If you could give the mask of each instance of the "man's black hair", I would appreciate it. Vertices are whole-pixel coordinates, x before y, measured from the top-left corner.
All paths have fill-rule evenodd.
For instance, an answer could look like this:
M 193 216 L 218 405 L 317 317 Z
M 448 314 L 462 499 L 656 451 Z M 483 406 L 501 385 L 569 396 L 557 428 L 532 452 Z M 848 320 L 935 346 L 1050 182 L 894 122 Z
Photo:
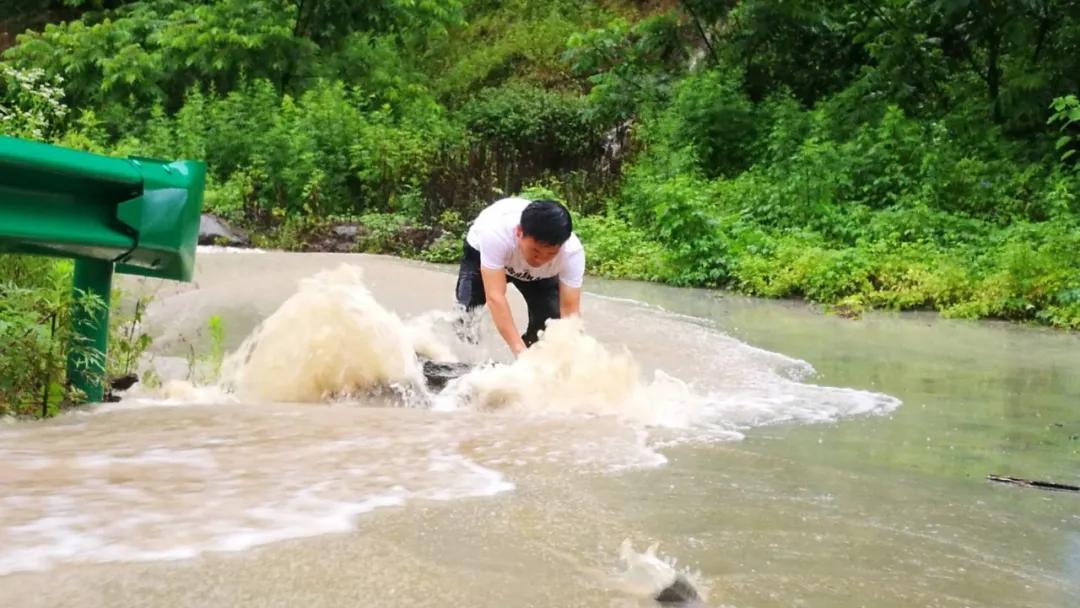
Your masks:
M 565 207 L 556 201 L 543 199 L 531 202 L 522 212 L 520 223 L 522 230 L 523 236 L 531 237 L 541 243 L 560 246 L 570 238 L 572 231 L 572 222 L 570 214 Z

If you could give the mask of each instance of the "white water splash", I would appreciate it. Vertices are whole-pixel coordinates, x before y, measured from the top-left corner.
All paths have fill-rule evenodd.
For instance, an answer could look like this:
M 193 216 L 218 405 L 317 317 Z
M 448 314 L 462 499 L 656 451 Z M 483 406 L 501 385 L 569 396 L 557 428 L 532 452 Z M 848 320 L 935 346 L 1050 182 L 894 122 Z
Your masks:
M 234 354 L 227 356 L 218 390 L 175 381 L 157 394 L 168 403 L 239 399 L 246 402 L 317 402 L 351 396 L 364 401 L 376 390 L 394 387 L 400 403 L 429 406 L 442 411 L 511 409 L 534 413 L 617 417 L 631 424 L 689 431 L 684 437 L 712 440 L 740 439 L 746 429 L 769 424 L 831 422 L 847 416 L 887 413 L 900 405 L 898 399 L 871 392 L 806 384 L 798 380 L 814 372 L 810 364 L 756 348 L 705 328 L 693 327 L 689 335 L 703 334 L 703 338 L 684 345 L 684 354 L 705 377 L 696 378 L 695 386 L 656 368 L 648 380 L 629 348 L 613 349 L 589 334 L 581 318 L 550 321 L 541 341 L 509 365 L 489 361 L 453 383 L 437 397 L 425 391 L 417 355 L 439 361 L 458 361 L 455 351 L 476 348 L 449 342 L 447 329 L 459 319 L 459 313 L 435 310 L 404 321 L 378 303 L 364 284 L 359 267 L 343 265 L 301 281 L 300 288 L 252 333 Z M 669 339 L 687 335 L 686 321 L 652 312 L 648 331 L 671 324 Z
M 236 352 L 227 357 L 222 368 L 222 384 L 244 400 L 308 402 L 323 401 L 336 395 L 356 393 L 381 385 L 396 383 L 422 383 L 413 342 L 400 318 L 380 305 L 363 284 L 360 267 L 343 265 L 301 281 L 299 291 L 287 300 L 248 337 Z
M 683 382 L 660 371 L 655 372 L 652 382 L 644 382 L 638 365 L 629 350 L 612 351 L 586 333 L 581 318 L 550 321 L 540 341 L 510 365 L 494 365 L 481 368 L 459 379 L 438 400 L 444 407 L 449 403 L 480 410 L 515 408 L 536 412 L 556 412 L 595 415 L 612 415 L 636 423 L 651 426 L 685 427 L 691 424 L 701 407 L 701 399 Z
M 697 593 L 701 602 L 707 601 L 710 589 L 700 573 L 686 568 L 679 568 L 676 558 L 658 555 L 659 543 L 652 544 L 643 552 L 636 552 L 630 539 L 625 539 L 620 546 L 619 553 L 620 570 L 614 576 L 614 587 L 629 595 L 644 598 L 655 598 L 660 592 L 674 583 L 678 577 L 682 577 Z

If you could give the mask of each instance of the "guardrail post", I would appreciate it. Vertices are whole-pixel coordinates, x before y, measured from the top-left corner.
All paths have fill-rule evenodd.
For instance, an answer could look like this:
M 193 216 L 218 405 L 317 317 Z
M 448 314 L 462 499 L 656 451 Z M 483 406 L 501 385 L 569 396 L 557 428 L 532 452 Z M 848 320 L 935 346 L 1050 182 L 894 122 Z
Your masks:
M 87 402 L 101 402 L 103 395 L 109 328 L 109 313 L 113 265 L 111 261 L 77 259 L 74 266 L 73 297 L 78 298 L 81 292 L 95 296 L 103 302 L 104 306 L 74 306 L 72 314 L 73 337 L 85 346 L 94 349 L 93 356 L 86 358 L 69 348 L 67 359 L 67 376 L 72 385 L 83 392 Z

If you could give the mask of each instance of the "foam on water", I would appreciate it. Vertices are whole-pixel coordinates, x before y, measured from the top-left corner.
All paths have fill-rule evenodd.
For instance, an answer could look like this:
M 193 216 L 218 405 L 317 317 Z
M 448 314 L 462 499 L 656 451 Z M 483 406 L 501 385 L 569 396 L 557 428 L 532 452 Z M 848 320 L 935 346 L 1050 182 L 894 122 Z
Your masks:
M 21 438 L 0 428 L 0 458 L 6 464 L 0 475 L 5 492 L 0 498 L 0 575 L 18 571 L 45 570 L 65 563 L 186 559 L 207 551 L 239 551 L 266 543 L 357 529 L 359 516 L 377 508 L 397 506 L 416 500 L 444 501 L 494 495 L 514 488 L 501 472 L 482 465 L 459 450 L 449 427 L 413 418 L 387 427 L 388 421 L 369 422 L 368 427 L 328 423 L 298 425 L 294 411 L 235 405 L 216 410 L 167 408 L 141 412 L 128 410 L 88 418 L 82 433 L 76 436 L 59 427 L 43 427 L 36 438 Z M 122 431 L 138 421 L 148 425 L 134 434 Z
M 812 423 L 831 422 L 847 416 L 887 413 L 901 404 L 892 397 L 867 391 L 812 385 L 796 380 L 814 372 L 808 364 L 754 348 L 719 335 L 710 336 L 717 352 L 695 352 L 688 348 L 686 355 L 728 365 L 726 372 L 702 378 L 692 385 L 657 368 L 647 380 L 629 349 L 610 349 L 588 334 L 580 318 L 551 321 L 540 342 L 509 365 L 486 365 L 452 383 L 436 400 L 437 408 L 450 409 L 461 407 L 483 410 L 515 409 L 530 412 L 561 413 L 614 416 L 632 424 L 679 429 L 688 437 L 696 436 L 722 440 L 741 438 L 744 430 L 763 425 L 790 422 Z

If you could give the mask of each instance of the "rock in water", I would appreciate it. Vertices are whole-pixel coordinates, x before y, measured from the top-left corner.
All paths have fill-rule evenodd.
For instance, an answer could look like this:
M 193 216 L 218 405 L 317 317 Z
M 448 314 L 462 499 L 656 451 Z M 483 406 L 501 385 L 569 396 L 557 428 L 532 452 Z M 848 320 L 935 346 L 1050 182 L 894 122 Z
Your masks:
M 117 391 L 123 391 L 127 390 L 136 383 L 138 382 L 138 376 L 132 373 L 119 377 L 110 379 L 109 383 L 112 390 Z
M 462 376 L 471 371 L 472 365 L 465 363 L 437 362 L 425 359 L 421 359 L 423 366 L 423 372 L 428 388 L 433 391 L 441 391 L 450 381 Z
M 655 599 L 658 603 L 666 605 L 695 605 L 700 599 L 696 590 L 683 575 L 678 575 L 674 581 L 667 587 L 662 590 L 656 595 Z

